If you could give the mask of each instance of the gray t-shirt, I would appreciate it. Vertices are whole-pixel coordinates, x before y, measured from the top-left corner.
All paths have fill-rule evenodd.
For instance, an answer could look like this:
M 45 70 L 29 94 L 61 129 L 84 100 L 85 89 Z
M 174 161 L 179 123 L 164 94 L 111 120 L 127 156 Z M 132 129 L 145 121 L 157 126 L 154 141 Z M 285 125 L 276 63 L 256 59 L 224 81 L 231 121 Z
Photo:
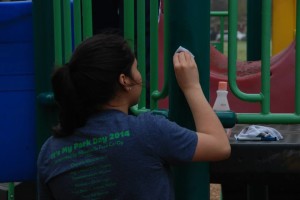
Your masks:
M 77 130 L 74 135 L 63 138 L 50 137 L 43 146 L 39 155 L 38 162 L 38 195 L 40 200 L 54 199 L 83 200 L 113 199 L 124 200 L 157 200 L 161 199 L 163 200 L 174 199 L 174 194 L 170 172 L 170 165 L 182 162 L 191 161 L 197 144 L 197 136 L 195 132 L 181 127 L 175 123 L 168 120 L 161 116 L 158 116 L 148 113 L 135 116 L 128 115 L 116 110 L 108 110 L 92 117 L 88 120 L 85 126 Z

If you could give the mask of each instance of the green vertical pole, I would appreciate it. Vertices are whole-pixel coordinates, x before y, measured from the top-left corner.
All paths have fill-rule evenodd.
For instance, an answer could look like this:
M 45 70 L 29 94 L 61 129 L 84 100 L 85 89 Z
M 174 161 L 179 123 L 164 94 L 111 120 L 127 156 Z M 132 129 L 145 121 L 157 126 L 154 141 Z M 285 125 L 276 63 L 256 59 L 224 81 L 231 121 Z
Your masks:
M 54 27 L 53 18 L 53 1 L 37 0 L 33 0 L 33 8 L 34 30 L 34 57 L 35 73 L 36 93 L 37 97 L 40 93 L 51 91 L 50 78 L 53 71 L 54 63 L 54 32 L 53 25 Z M 57 114 L 57 110 L 53 107 L 46 107 L 38 103 L 37 102 L 36 109 L 36 124 L 37 142 L 37 146 L 38 150 L 39 150 L 44 141 L 51 135 L 51 127 L 56 124 L 57 120 L 56 118 Z
M 14 182 L 10 182 L 9 184 L 8 182 L 8 200 L 14 200 L 15 198 L 13 197 L 15 197 L 14 193 L 15 187 Z
M 92 23 L 92 1 L 90 0 L 85 0 L 83 1 L 82 2 L 82 20 L 83 26 L 82 24 L 83 30 L 83 40 L 87 38 L 92 36 L 93 34 Z
M 261 36 L 262 30 L 262 20 L 261 22 L 262 14 L 262 1 L 260 0 L 248 0 L 247 3 L 247 60 L 249 61 L 260 60 L 261 58 L 261 48 L 262 40 Z
M 64 0 L 63 3 L 63 23 L 64 27 L 63 29 L 64 47 L 64 63 L 67 63 L 69 60 L 71 56 L 72 52 L 72 38 L 71 21 L 71 9 L 70 0 Z
M 188 49 L 195 55 L 195 59 L 198 65 L 201 84 L 206 97 L 209 98 L 209 78 L 210 80 L 209 65 L 210 39 L 210 0 L 201 0 L 203 1 L 193 0 L 179 1 L 165 0 L 165 23 L 168 30 L 165 38 L 167 47 L 165 54 L 165 59 L 171 60 L 176 49 L 180 46 L 182 46 Z M 192 163 L 179 167 L 175 166 L 173 171 L 174 179 L 174 183 L 176 199 L 181 200 L 209 200 L 209 163 L 198 163 Z M 174 74 L 173 66 L 170 61 L 169 72 L 170 83 L 169 104 L 169 116 L 171 120 L 175 121 L 180 125 L 195 130 L 195 125 L 193 121 L 192 115 L 183 94 L 177 84 Z
M 142 76 L 142 80 L 146 80 L 146 39 L 145 34 L 146 36 L 146 30 L 145 26 L 146 22 L 145 9 L 146 8 L 145 4 L 145 0 L 140 0 L 138 1 L 137 2 L 137 57 L 139 69 Z M 146 106 L 146 87 L 143 87 L 142 90 L 138 105 L 138 108 L 145 108 Z
M 264 0 L 262 3 L 262 7 L 264 12 L 262 14 L 262 45 L 261 47 L 262 51 L 262 59 L 261 64 L 262 62 L 261 71 L 261 91 L 263 95 L 263 100 L 261 103 L 261 113 L 264 114 L 269 114 L 270 112 L 270 84 L 271 80 L 270 75 L 270 56 L 271 52 L 270 49 L 271 27 L 271 23 L 272 1 L 270 0 Z
M 135 45 L 134 38 L 134 13 L 135 15 L 134 6 L 134 1 L 130 0 L 124 0 L 124 35 L 125 39 L 127 39 L 132 49 L 134 50 Z
M 158 75 L 158 9 L 159 5 L 157 0 L 153 0 L 151 1 L 150 2 L 150 67 L 150 77 L 157 77 Z M 158 89 L 158 82 L 157 80 L 154 80 L 150 81 L 150 93 Z M 150 98 L 150 108 L 152 109 L 156 109 L 158 105 L 157 106 L 157 101 L 156 101 L 152 98 Z
M 61 18 L 62 20 L 61 13 L 61 5 L 60 1 L 53 1 L 53 15 L 50 15 L 54 17 L 53 21 L 54 31 L 52 28 L 51 32 L 54 32 L 54 50 L 52 48 L 53 52 L 55 50 L 55 64 L 62 64 L 63 62 L 62 54 L 63 56 L 62 49 L 62 25 Z M 35 20 L 37 24 L 42 23 L 43 20 L 35 19 L 33 20 Z M 34 33 L 37 34 L 42 34 L 42 32 L 38 31 Z M 37 13 L 35 12 L 36 15 L 42 15 L 42 13 Z M 51 10 L 50 8 L 48 12 L 51 12 L 52 8 Z M 38 5 L 36 6 L 33 4 L 34 7 L 37 7 Z M 43 17 L 41 16 L 36 16 L 39 17 Z M 39 36 L 40 35 L 36 36 L 39 37 Z
M 82 40 L 82 15 L 81 4 L 81 0 L 75 0 L 73 1 L 74 19 L 74 37 L 75 47 L 77 47 L 79 45 Z

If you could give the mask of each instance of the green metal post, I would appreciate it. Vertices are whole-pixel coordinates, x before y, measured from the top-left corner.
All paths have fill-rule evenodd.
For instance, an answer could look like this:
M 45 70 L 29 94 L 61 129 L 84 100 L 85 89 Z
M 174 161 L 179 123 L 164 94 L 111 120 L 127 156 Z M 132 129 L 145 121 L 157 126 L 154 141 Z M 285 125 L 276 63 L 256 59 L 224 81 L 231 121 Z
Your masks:
M 73 1 L 74 19 L 74 38 L 75 48 L 82 40 L 82 19 L 81 0 L 75 0 Z
M 157 0 L 154 0 L 150 1 L 150 49 L 150 67 L 150 77 L 158 77 L 158 2 Z M 150 92 L 156 91 L 158 88 L 158 82 L 156 78 L 156 81 L 150 81 Z M 150 108 L 153 109 L 157 108 L 157 101 L 155 101 L 151 96 L 150 101 Z
M 272 1 L 270 0 L 263 0 L 262 3 L 263 10 L 262 17 L 262 48 L 261 46 L 262 52 L 262 56 L 261 77 L 261 91 L 263 95 L 263 99 L 261 103 L 261 113 L 264 114 L 268 114 L 270 111 L 270 80 L 271 82 L 270 75 L 270 48 L 271 26 L 271 21 Z
M 142 80 L 146 80 L 146 39 L 145 34 L 146 36 L 146 30 L 145 26 L 146 22 L 145 9 L 145 0 L 140 0 L 138 1 L 137 2 L 137 57 L 139 69 L 142 76 Z M 146 90 L 145 83 L 144 83 L 141 94 L 140 99 L 138 104 L 138 108 L 145 108 L 146 106 Z
M 15 196 L 15 191 L 14 193 L 15 187 L 14 182 L 10 182 L 9 184 L 8 182 L 8 200 L 12 200 L 16 199 L 14 198 Z
M 82 16 L 83 38 L 81 39 L 85 39 L 92 36 L 93 35 L 92 24 L 93 24 L 92 19 L 92 1 L 90 0 L 85 0 L 83 1 L 82 2 Z
M 179 1 L 165 0 L 165 23 L 168 27 L 164 28 L 169 31 L 165 38 L 167 47 L 164 58 L 171 61 L 175 51 L 180 45 L 190 50 L 194 55 L 199 68 L 201 85 L 207 98 L 209 97 L 209 78 L 210 80 L 209 65 L 210 39 L 210 0 L 201 0 L 203 1 L 193 0 Z M 196 200 L 209 199 L 209 163 L 192 163 L 178 167 L 174 167 L 174 181 L 176 199 L 181 200 Z M 169 106 L 169 118 L 174 121 L 183 126 L 191 129 L 195 129 L 195 127 L 192 116 L 187 103 L 182 93 L 177 84 L 174 74 L 173 66 L 170 61 L 169 72 L 170 83 Z
M 130 44 L 132 49 L 134 50 L 134 45 L 135 47 L 134 40 L 134 12 L 134 1 L 130 0 L 124 0 L 124 35 L 125 39 L 127 39 Z
M 63 29 L 64 47 L 64 63 L 68 62 L 71 56 L 72 52 L 72 38 L 71 21 L 71 9 L 70 0 L 64 0 L 63 3 Z
M 50 15 L 54 17 L 54 21 L 53 22 L 55 31 L 53 31 L 53 27 L 50 28 L 52 28 L 51 32 L 54 32 L 54 39 L 55 59 L 55 64 L 59 63 L 59 64 L 63 63 L 62 52 L 62 37 L 61 33 L 62 31 L 61 12 L 61 5 L 60 1 L 53 1 L 53 15 L 52 14 Z M 47 12 L 52 12 L 51 7 L 47 10 Z M 33 2 L 33 7 L 35 7 L 34 3 Z M 38 21 L 38 19 L 35 19 L 33 20 Z M 37 13 L 41 15 L 43 14 Z M 43 16 L 39 16 L 37 17 L 41 17 Z M 38 22 L 36 23 L 40 23 L 42 22 Z M 45 9 L 43 8 L 42 8 L 40 9 Z M 40 35 L 36 36 L 39 37 L 39 36 Z M 35 2 L 37 2 L 36 0 Z M 40 21 L 42 21 L 41 19 Z M 38 32 L 37 34 L 39 34 Z
M 53 1 L 37 0 L 33 0 L 33 8 L 34 30 L 34 58 L 36 86 L 36 91 L 37 97 L 40 93 L 51 91 L 50 76 L 53 72 L 55 56 L 54 55 L 54 17 L 58 17 L 53 15 Z M 52 107 L 46 107 L 40 104 L 36 104 L 36 119 L 37 145 L 39 150 L 44 141 L 51 135 L 51 127 L 56 124 L 57 120 L 57 110 Z M 58 56 L 57 61 L 62 59 Z

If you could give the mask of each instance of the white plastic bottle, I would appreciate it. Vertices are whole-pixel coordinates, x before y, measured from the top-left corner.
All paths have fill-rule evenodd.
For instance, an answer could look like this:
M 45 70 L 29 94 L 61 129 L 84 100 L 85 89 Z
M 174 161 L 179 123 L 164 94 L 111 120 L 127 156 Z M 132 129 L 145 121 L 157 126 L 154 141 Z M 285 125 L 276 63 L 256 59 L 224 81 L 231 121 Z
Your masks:
M 216 91 L 217 95 L 216 99 L 213 106 L 213 110 L 216 111 L 230 111 L 230 109 L 227 97 L 228 92 L 227 89 L 227 82 L 223 81 L 219 81 L 218 86 L 218 90 Z M 228 137 L 229 138 L 231 134 L 231 129 L 225 129 L 226 132 Z

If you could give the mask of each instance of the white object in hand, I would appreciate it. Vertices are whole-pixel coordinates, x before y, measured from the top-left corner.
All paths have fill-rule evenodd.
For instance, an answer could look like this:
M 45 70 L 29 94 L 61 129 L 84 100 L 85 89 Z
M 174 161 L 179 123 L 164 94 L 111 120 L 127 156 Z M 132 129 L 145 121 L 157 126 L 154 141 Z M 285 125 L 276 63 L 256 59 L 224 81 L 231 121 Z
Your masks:
M 189 50 L 181 46 L 179 46 L 179 47 L 176 51 L 175 53 L 185 52 L 183 51 L 188 52 L 189 52 L 193 58 L 195 57 Z

